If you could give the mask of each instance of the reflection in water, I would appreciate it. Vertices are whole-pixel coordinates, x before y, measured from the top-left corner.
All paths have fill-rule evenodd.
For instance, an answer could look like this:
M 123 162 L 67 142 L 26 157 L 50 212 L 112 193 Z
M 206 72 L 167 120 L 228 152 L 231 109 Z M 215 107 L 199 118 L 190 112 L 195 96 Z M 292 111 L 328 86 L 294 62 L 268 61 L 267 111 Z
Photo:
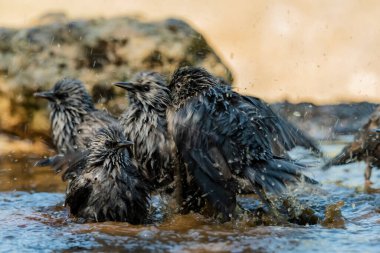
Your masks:
M 157 197 L 153 198 L 153 206 L 156 206 L 155 219 L 159 221 L 145 226 L 133 226 L 126 223 L 107 222 L 103 223 L 79 224 L 70 219 L 63 205 L 65 184 L 61 183 L 60 177 L 46 168 L 32 168 L 33 161 L 4 158 L 0 166 L 0 238 L 1 242 L 0 251 L 18 250 L 23 251 L 63 251 L 68 252 L 82 250 L 108 251 L 137 250 L 145 252 L 157 251 L 214 252 L 228 251 L 239 252 L 243 251 L 274 252 L 286 251 L 299 252 L 313 251 L 318 252 L 351 252 L 358 248 L 363 252 L 378 252 L 380 233 L 380 194 L 363 194 L 363 164 L 355 164 L 333 168 L 325 173 L 315 168 L 310 173 L 324 184 L 320 188 L 308 189 L 304 188 L 295 190 L 294 194 L 300 199 L 301 204 L 311 206 L 320 217 L 325 217 L 325 213 L 330 213 L 330 221 L 326 217 L 323 225 L 303 226 L 255 226 L 247 217 L 220 225 L 199 215 L 192 214 L 183 216 L 175 215 L 163 220 L 163 212 L 159 207 L 162 201 Z M 244 208 L 251 209 L 257 207 L 258 202 L 249 196 L 239 199 Z M 322 145 L 328 153 L 336 153 L 342 145 L 331 144 Z M 301 151 L 295 151 L 294 155 L 315 164 L 310 157 L 304 157 Z M 373 181 L 378 185 L 380 173 L 375 171 Z

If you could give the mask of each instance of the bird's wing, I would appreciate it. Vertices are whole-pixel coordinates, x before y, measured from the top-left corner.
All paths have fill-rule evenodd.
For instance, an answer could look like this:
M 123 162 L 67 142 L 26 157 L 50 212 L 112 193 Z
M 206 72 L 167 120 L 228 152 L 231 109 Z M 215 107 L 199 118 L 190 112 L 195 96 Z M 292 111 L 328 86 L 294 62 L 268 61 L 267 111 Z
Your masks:
M 71 214 L 77 215 L 82 206 L 86 203 L 89 197 L 92 190 L 92 182 L 83 177 L 83 173 L 84 173 L 88 155 L 89 151 L 77 151 L 62 155 L 58 155 L 52 160 L 53 162 L 52 166 L 55 171 L 62 174 L 62 180 L 69 182 L 67 187 L 66 194 L 65 204 L 69 206 Z
M 246 177 L 250 180 L 253 186 L 271 190 L 277 193 L 282 191 L 285 183 L 298 181 L 303 176 L 300 172 L 301 166 L 290 161 L 274 157 L 271 152 L 271 148 L 268 139 L 268 129 L 260 118 L 252 119 L 239 107 L 240 99 L 238 95 L 229 93 L 223 94 L 216 93 L 198 96 L 179 109 L 170 120 L 170 127 L 179 152 L 199 185 L 216 207 L 223 212 L 230 212 L 232 200 L 236 191 L 233 187 L 231 176 Z
M 251 159 L 260 160 L 265 160 L 272 157 L 268 140 L 268 133 L 266 128 L 260 119 L 250 120 L 245 113 L 238 108 L 231 104 L 230 99 L 216 101 L 218 98 L 211 100 L 205 96 L 199 96 L 177 111 L 171 120 L 173 136 L 176 143 L 177 147 L 181 147 L 181 151 L 187 151 L 194 155 L 197 154 L 195 159 L 200 163 L 209 176 L 222 179 L 221 175 L 225 176 L 229 173 L 235 173 L 230 170 L 230 164 L 235 164 L 235 162 L 245 162 L 243 161 L 238 161 L 242 153 L 248 152 Z M 216 172 L 207 168 L 218 168 Z
M 249 96 L 241 96 L 242 99 L 241 108 L 250 118 L 261 118 L 267 128 L 268 127 L 271 134 L 272 145 L 273 145 L 280 149 L 279 151 L 283 153 L 292 149 L 297 146 L 301 146 L 311 150 L 317 154 L 322 154 L 317 144 L 312 139 L 291 123 L 275 113 L 266 103 L 255 97 Z
M 63 154 L 59 154 L 55 156 L 49 158 L 41 161 L 49 161 L 48 165 L 52 167 L 56 173 L 62 173 L 62 180 L 65 181 L 70 180 L 76 177 L 81 174 L 85 167 L 87 161 L 88 151 L 77 151 L 75 152 L 71 152 L 64 155 Z M 36 166 L 44 166 L 46 165 L 41 165 L 37 164 Z
M 265 129 L 261 129 L 259 121 L 251 122 L 245 115 L 229 104 L 229 99 L 222 99 L 216 98 L 211 101 L 206 96 L 201 96 L 196 98 L 169 117 L 171 131 L 179 152 L 195 180 L 197 185 L 201 187 L 202 191 L 214 206 L 220 211 L 225 214 L 231 213 L 234 206 L 236 192 L 233 175 L 238 175 L 242 176 L 245 161 L 240 154 L 245 153 L 253 158 L 246 159 L 265 160 L 271 157 L 270 147 L 266 137 Z
M 268 118 L 256 116 L 246 109 L 247 104 L 243 97 L 236 93 L 232 95 L 228 97 L 229 103 L 229 109 L 221 113 L 219 117 L 223 120 L 217 120 L 219 131 L 219 135 L 227 132 L 229 146 L 223 149 L 223 154 L 228 157 L 233 151 L 234 155 L 228 158 L 229 162 L 237 153 L 242 160 L 238 166 L 244 174 L 251 182 L 253 186 L 257 186 L 278 194 L 283 192 L 287 183 L 296 183 L 302 180 L 314 184 L 318 182 L 305 176 L 302 172 L 305 166 L 288 159 L 273 155 L 271 149 L 273 133 L 276 130 L 270 127 L 276 122 L 266 120 Z M 228 115 L 235 114 L 235 119 L 228 122 L 223 122 L 226 113 Z M 265 114 L 268 108 L 261 112 L 257 106 L 258 113 Z
M 87 203 L 92 191 L 93 191 L 93 182 L 87 180 L 82 176 L 83 177 L 78 177 L 71 180 L 69 184 L 67 189 L 66 194 L 65 204 L 69 206 L 70 208 L 70 212 L 74 215 L 78 215 L 78 212 L 84 208 Z
M 321 169 L 326 170 L 332 166 L 347 164 L 353 162 L 362 160 L 368 157 L 373 155 L 372 152 L 375 152 L 380 144 L 380 134 L 373 130 L 380 125 L 380 112 L 375 112 L 371 117 L 367 123 L 361 128 L 355 136 L 354 141 L 345 146 L 340 153 L 328 161 Z

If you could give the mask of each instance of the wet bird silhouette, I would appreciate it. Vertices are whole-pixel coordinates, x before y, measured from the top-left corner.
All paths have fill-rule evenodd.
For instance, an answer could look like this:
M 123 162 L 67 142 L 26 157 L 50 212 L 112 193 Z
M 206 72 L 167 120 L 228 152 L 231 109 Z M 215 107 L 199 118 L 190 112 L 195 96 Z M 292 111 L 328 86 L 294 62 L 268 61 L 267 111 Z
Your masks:
M 54 145 L 59 153 L 66 153 L 80 148 L 88 147 L 88 142 L 97 130 L 114 122 L 116 122 L 116 120 L 106 112 L 98 110 L 95 108 L 91 97 L 80 80 L 66 78 L 57 82 L 51 90 L 42 92 L 38 92 L 34 94 L 35 97 L 47 99 L 49 101 L 51 128 Z
M 241 95 L 243 101 L 242 108 L 250 117 L 254 119 L 261 118 L 264 124 L 269 127 L 271 144 L 273 152 L 278 155 L 286 155 L 287 151 L 289 151 L 297 146 L 300 146 L 310 150 L 317 155 L 321 157 L 322 153 L 314 140 L 295 126 L 290 122 L 285 119 L 274 112 L 267 103 L 256 97 L 250 96 L 245 96 Z M 224 79 L 218 78 L 219 82 L 224 85 L 229 85 Z
M 365 161 L 367 165 L 364 176 L 365 176 L 365 185 L 368 186 L 372 184 L 370 180 L 372 172 L 372 168 L 376 167 L 380 169 L 380 133 L 379 129 L 380 125 L 380 108 L 379 106 L 371 116 L 369 120 L 358 132 L 355 136 L 354 141 L 345 146 L 341 152 L 325 164 L 321 169 L 328 170 L 331 166 L 342 165 L 359 161 Z
M 130 82 L 120 82 L 113 84 L 128 91 L 129 106 L 119 119 L 124 128 L 127 138 L 134 142 L 133 149 L 133 156 L 137 161 L 142 173 L 154 189 L 168 186 L 173 180 L 173 170 L 174 162 L 173 141 L 169 138 L 167 130 L 166 110 L 171 101 L 170 94 L 166 81 L 160 74 L 153 72 L 140 72 L 135 75 Z
M 169 133 L 173 136 L 179 154 L 185 166 L 181 167 L 185 172 L 186 182 L 192 182 L 202 193 L 201 197 L 206 199 L 217 213 L 221 213 L 226 220 L 234 213 L 236 205 L 236 195 L 239 191 L 239 185 L 235 179 L 248 179 L 251 185 L 262 201 L 272 208 L 264 192 L 268 191 L 279 194 L 284 191 L 286 183 L 296 183 L 304 179 L 306 182 L 317 183 L 300 172 L 305 166 L 283 158 L 273 155 L 269 138 L 270 134 L 270 128 L 262 119 L 247 111 L 247 103 L 246 98 L 231 90 L 229 86 L 221 85 L 216 78 L 203 69 L 199 68 L 186 67 L 175 71 L 169 86 L 173 100 L 168 112 Z
M 74 152 L 70 152 L 65 155 L 59 155 L 54 161 L 54 167 L 57 172 L 62 172 L 62 179 L 68 182 L 65 203 L 70 209 L 70 213 L 75 217 L 84 219 L 89 222 L 94 221 L 98 222 L 105 221 L 121 221 L 128 222 L 132 224 L 140 224 L 144 222 L 148 214 L 149 188 L 144 182 L 142 178 L 130 157 L 127 149 L 132 143 L 125 138 L 121 126 L 114 124 L 99 129 L 90 140 L 87 148 Z

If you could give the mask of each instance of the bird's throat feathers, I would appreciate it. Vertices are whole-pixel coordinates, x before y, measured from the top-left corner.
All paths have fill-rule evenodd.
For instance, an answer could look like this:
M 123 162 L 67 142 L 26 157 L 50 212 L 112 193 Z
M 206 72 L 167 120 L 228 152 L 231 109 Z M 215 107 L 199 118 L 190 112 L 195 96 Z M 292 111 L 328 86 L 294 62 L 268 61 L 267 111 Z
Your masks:
M 59 108 L 52 108 L 50 115 L 52 133 L 53 137 L 53 141 L 58 151 L 65 153 L 71 150 L 75 147 L 75 139 L 78 125 L 82 123 L 84 115 L 88 113 L 86 111 L 65 109 L 61 107 Z

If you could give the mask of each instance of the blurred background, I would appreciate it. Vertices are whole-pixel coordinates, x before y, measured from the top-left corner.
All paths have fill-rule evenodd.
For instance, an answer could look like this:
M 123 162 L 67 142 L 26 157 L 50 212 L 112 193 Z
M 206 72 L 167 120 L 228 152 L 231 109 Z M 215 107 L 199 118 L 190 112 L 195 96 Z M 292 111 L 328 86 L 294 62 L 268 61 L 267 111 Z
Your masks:
M 49 1 L 16 0 L 10 1 L 0 0 L 0 111 L 0 145 L 0 155 L 18 150 L 28 153 L 46 153 L 46 143 L 51 144 L 49 119 L 45 101 L 35 100 L 33 92 L 49 89 L 60 78 L 68 76 L 82 80 L 94 98 L 98 108 L 106 109 L 117 116 L 127 105 L 123 90 L 112 87 L 111 82 L 130 79 L 134 73 L 147 69 L 160 72 L 169 77 L 178 66 L 187 65 L 203 66 L 214 74 L 231 81 L 238 92 L 259 97 L 271 104 L 273 109 L 313 137 L 320 140 L 333 139 L 340 135 L 353 134 L 364 124 L 376 109 L 380 100 L 380 22 L 380 1 L 340 0 L 331 1 L 293 0 L 272 1 L 246 0 L 227 1 L 205 0 L 200 1 L 150 0 L 133 1 L 129 0 L 84 0 L 80 1 L 66 0 Z M 19 138 L 23 140 L 17 148 L 8 144 Z M 24 141 L 32 140 L 32 146 Z
M 46 13 L 59 12 L 65 13 L 69 18 L 78 19 L 121 16 L 134 16 L 148 21 L 174 17 L 184 20 L 203 35 L 207 41 L 233 73 L 235 85 L 240 92 L 257 96 L 272 102 L 287 100 L 291 102 L 309 101 L 319 104 L 360 101 L 380 102 L 380 85 L 379 81 L 380 53 L 380 1 L 340 0 L 331 1 L 295 0 L 269 1 L 251 0 L 219 1 L 213 0 L 192 1 L 160 0 L 115 0 L 111 1 L 99 0 L 58 0 L 54 1 L 46 0 L 16 0 L 10 1 L 0 0 L 0 26 L 17 28 L 32 27 L 40 17 Z

